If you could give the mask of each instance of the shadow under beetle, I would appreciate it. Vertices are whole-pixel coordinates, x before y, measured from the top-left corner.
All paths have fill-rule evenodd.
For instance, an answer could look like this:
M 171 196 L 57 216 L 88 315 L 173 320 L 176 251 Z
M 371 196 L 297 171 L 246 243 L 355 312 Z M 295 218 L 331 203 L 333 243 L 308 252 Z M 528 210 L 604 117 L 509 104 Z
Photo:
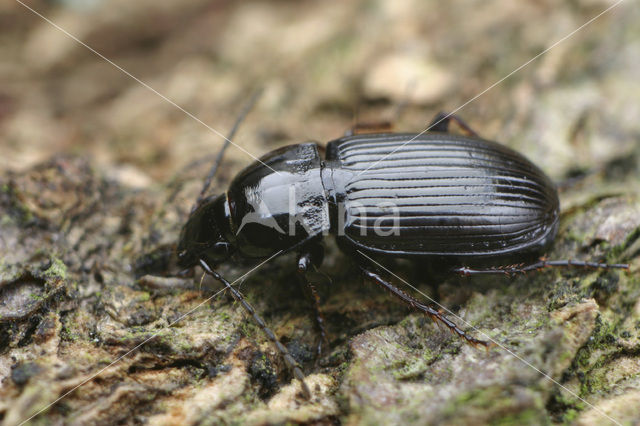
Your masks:
M 460 266 L 453 271 L 463 274 L 515 274 L 550 266 L 579 266 L 622 269 L 628 266 L 586 262 L 541 260 L 528 265 L 481 269 L 465 267 L 471 262 L 485 266 L 494 264 L 500 258 L 539 254 L 555 239 L 559 218 L 559 201 L 556 186 L 541 170 L 518 152 L 497 143 L 481 139 L 456 117 L 440 113 L 430 126 L 430 134 L 390 133 L 348 135 L 329 143 L 323 159 L 315 142 L 286 146 L 267 154 L 239 173 L 223 195 L 203 198 L 220 159 L 220 155 L 181 233 L 177 251 L 179 265 L 185 269 L 200 265 L 206 273 L 223 283 L 277 348 L 295 377 L 300 380 L 304 398 L 311 395 L 298 364 L 241 294 L 212 268 L 233 257 L 262 259 L 289 252 L 298 253 L 298 274 L 308 284 L 316 309 L 316 319 L 322 338 L 326 338 L 316 290 L 305 278 L 306 271 L 320 266 L 323 255 L 322 240 L 331 233 L 344 252 L 353 257 L 365 276 L 411 307 L 431 317 L 474 346 L 490 344 L 468 335 L 437 310 L 420 302 L 382 277 L 371 262 L 359 255 L 393 258 L 441 259 Z M 448 134 L 450 120 L 456 120 L 471 137 Z M 229 140 L 246 113 L 247 108 L 234 127 Z

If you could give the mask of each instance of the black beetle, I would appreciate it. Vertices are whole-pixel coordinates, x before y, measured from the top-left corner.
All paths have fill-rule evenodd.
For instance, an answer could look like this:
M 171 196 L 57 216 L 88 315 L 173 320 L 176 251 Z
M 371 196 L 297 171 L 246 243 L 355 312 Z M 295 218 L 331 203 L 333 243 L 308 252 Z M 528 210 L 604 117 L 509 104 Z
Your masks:
M 287 365 L 301 382 L 304 396 L 308 398 L 310 394 L 299 366 L 255 311 L 230 284 L 212 268 L 233 257 L 263 259 L 289 251 L 298 253 L 298 269 L 302 278 L 309 268 L 319 266 L 323 258 L 322 241 L 328 234 L 334 235 L 340 248 L 351 256 L 430 259 L 443 259 L 458 265 L 456 271 L 463 274 L 524 272 L 548 266 L 627 267 L 618 265 L 568 261 L 540 261 L 527 266 L 475 270 L 465 266 L 471 262 L 489 266 L 505 256 L 539 254 L 553 241 L 558 229 L 559 201 L 555 185 L 540 169 L 516 151 L 499 144 L 479 138 L 454 135 L 447 132 L 451 118 L 471 132 L 459 118 L 440 113 L 430 127 L 433 133 L 389 133 L 350 135 L 329 143 L 323 159 L 315 142 L 286 146 L 269 153 L 236 175 L 225 194 L 200 200 L 182 230 L 177 250 L 179 266 L 187 268 L 200 264 L 208 274 L 221 281 L 250 314 L 282 354 Z M 490 345 L 468 335 L 435 309 L 423 304 L 381 277 L 374 268 L 359 260 L 359 265 L 365 275 L 413 308 L 444 324 L 453 332 L 472 344 Z M 318 310 L 317 320 L 323 337 L 322 317 Z

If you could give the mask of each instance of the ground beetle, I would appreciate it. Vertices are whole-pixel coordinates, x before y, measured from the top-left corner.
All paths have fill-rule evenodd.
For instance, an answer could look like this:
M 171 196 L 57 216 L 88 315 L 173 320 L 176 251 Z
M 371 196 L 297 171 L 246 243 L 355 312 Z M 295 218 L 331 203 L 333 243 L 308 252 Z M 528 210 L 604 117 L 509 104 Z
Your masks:
M 276 254 L 294 252 L 298 254 L 298 270 L 301 277 L 311 268 L 319 267 L 323 256 L 322 239 L 333 234 L 340 248 L 355 259 L 364 275 L 413 308 L 444 324 L 453 332 L 473 345 L 490 345 L 469 335 L 435 309 L 420 302 L 383 278 L 370 261 L 370 257 L 442 259 L 459 266 L 453 270 L 465 275 L 485 273 L 512 274 L 550 266 L 627 267 L 586 262 L 541 260 L 527 265 L 485 269 L 469 268 L 469 264 L 491 265 L 505 256 L 539 254 L 551 243 L 557 233 L 559 217 L 559 201 L 555 185 L 540 169 L 519 153 L 500 144 L 479 138 L 459 118 L 441 113 L 433 122 L 428 133 L 403 133 L 353 134 L 328 143 L 323 159 L 315 142 L 286 146 L 269 153 L 239 173 L 231 183 L 226 193 L 215 197 L 203 198 L 219 160 L 214 167 L 199 198 L 182 230 L 177 250 L 179 265 L 187 269 L 198 265 L 223 284 L 251 315 L 282 355 L 288 367 L 301 382 L 303 396 L 311 397 L 301 369 L 286 348 L 236 289 L 212 268 L 233 257 L 265 259 Z M 316 289 L 306 281 L 315 302 L 319 329 L 325 338 Z M 460 136 L 447 133 L 450 120 L 455 120 L 470 136 Z M 229 138 L 236 132 L 239 119 Z

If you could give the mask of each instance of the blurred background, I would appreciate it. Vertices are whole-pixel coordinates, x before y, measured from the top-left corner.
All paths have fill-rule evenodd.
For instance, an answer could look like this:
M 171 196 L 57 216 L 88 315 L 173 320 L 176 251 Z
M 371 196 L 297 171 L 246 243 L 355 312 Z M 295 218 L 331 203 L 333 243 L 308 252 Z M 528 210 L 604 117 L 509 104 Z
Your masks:
M 610 0 L 590 0 L 565 2 L 492 0 L 484 1 L 283 1 L 62 0 L 56 1 L 26 1 L 27 5 L 220 132 L 225 135 L 242 106 L 256 88 L 264 88 L 264 95 L 235 140 L 256 157 L 280 145 L 308 140 L 327 141 L 342 135 L 356 121 L 393 120 L 396 130 L 417 132 L 425 128 L 438 110 L 454 110 L 613 4 Z M 204 153 L 214 153 L 222 144 L 221 138 L 17 2 L 5 1 L 0 6 L 0 168 L 22 170 L 57 153 L 82 154 L 112 177 L 137 187 L 160 181 Z M 631 149 L 640 130 L 640 31 L 638 7 L 623 3 L 457 112 L 486 138 L 498 140 L 524 152 L 557 180 L 581 170 L 589 170 Z M 251 161 L 251 157 L 232 147 L 227 158 L 235 170 Z
M 162 335 L 50 409 L 40 420 L 73 424 L 149 423 L 154 424 L 268 423 L 369 424 L 553 423 L 603 424 L 602 410 L 630 423 L 637 422 L 640 402 L 640 299 L 637 270 L 640 247 L 640 11 L 635 1 L 589 0 L 393 0 L 256 1 L 154 0 L 4 0 L 0 2 L 0 211 L 0 366 L 0 422 L 16 425 L 157 331 Z M 300 405 L 286 368 L 268 340 L 227 297 L 206 301 L 209 294 L 191 280 L 136 277 L 163 269 L 173 246 L 209 166 L 224 141 L 206 126 L 226 135 L 243 106 L 258 88 L 264 92 L 233 141 L 257 157 L 279 146 L 311 140 L 323 143 L 341 136 L 357 122 L 393 121 L 396 131 L 422 132 L 438 111 L 456 111 L 480 135 L 518 149 L 561 184 L 562 224 L 551 257 L 630 262 L 632 272 L 551 272 L 511 280 L 443 278 L 400 264 L 398 271 L 427 293 L 562 383 L 563 390 L 504 351 L 477 351 L 396 302 L 373 285 L 364 286 L 346 258 L 330 251 L 323 267 L 332 280 L 319 286 L 331 341 L 322 357 L 314 357 L 318 337 L 307 305 L 293 282 L 295 264 L 289 259 L 276 260 L 251 277 L 242 290 L 303 366 L 317 399 Z M 232 145 L 211 191 L 220 193 L 252 157 Z M 168 323 L 204 303 L 203 307 L 169 329 Z M 234 265 L 225 265 L 224 276 L 240 277 Z M 613 5 L 612 9 L 569 37 L 572 32 Z M 114 63 L 101 58 L 62 29 Z M 518 69 L 551 46 L 547 53 Z

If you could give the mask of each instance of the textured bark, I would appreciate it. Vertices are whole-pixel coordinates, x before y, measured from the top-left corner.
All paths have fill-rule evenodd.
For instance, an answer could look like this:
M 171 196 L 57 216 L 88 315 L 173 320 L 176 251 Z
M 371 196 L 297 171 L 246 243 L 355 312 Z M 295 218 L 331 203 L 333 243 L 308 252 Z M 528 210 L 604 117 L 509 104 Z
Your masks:
M 639 139 L 640 11 L 632 4 L 623 3 L 458 112 L 482 136 L 500 141 L 524 153 L 561 184 L 562 220 L 558 238 L 548 257 L 631 263 L 630 271 L 556 270 L 516 277 L 466 278 L 416 269 L 400 262 L 392 269 L 424 293 L 411 293 L 423 300 L 434 299 L 462 318 L 451 318 L 475 337 L 489 336 L 500 345 L 486 352 L 464 344 L 420 315 L 408 311 L 375 286 L 363 283 L 352 264 L 329 241 L 322 275 L 317 278 L 331 342 L 320 358 L 313 355 L 318 339 L 310 307 L 296 281 L 293 257 L 271 261 L 241 283 L 240 289 L 304 367 L 314 398 L 306 403 L 273 347 L 231 298 L 213 282 L 171 277 L 178 271 L 167 257 L 222 139 L 15 2 L 0 7 L 0 79 L 0 128 L 0 422 L 14 426 L 48 406 L 33 421 L 37 423 L 262 424 L 284 422 L 366 424 L 391 423 L 446 424 L 506 422 L 600 424 L 608 418 L 631 423 L 640 421 L 640 148 Z M 332 140 L 350 127 L 357 108 L 359 122 L 393 120 L 398 131 L 421 131 L 438 110 L 453 110 L 609 6 L 609 1 L 557 2 L 466 1 L 461 2 L 239 2 L 103 0 L 81 9 L 72 2 L 28 4 L 223 134 L 255 87 L 266 90 L 234 141 L 256 157 L 286 143 Z M 219 193 L 251 158 L 232 146 L 213 185 Z M 226 265 L 219 270 L 230 279 L 238 277 L 252 265 Z

